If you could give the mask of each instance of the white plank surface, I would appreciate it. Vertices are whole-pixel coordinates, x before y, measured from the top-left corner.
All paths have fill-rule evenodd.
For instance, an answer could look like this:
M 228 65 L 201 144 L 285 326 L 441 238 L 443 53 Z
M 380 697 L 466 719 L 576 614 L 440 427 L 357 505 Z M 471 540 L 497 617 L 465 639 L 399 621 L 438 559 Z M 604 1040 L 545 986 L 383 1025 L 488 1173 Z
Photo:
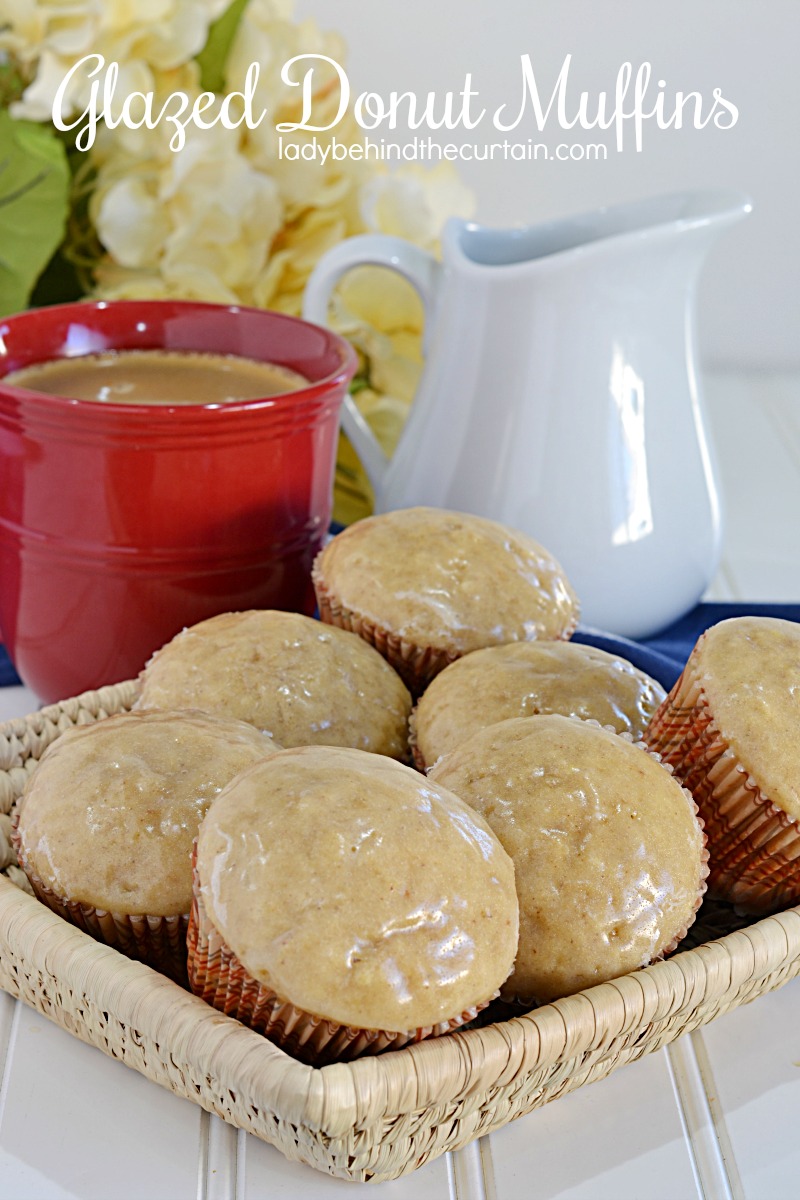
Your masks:
M 731 1143 L 747 1200 L 797 1200 L 800 1190 L 800 980 L 796 980 L 779 990 L 741 1007 L 704 1029 L 703 1036 L 709 1067 L 705 1085 L 715 1101 Z
M 622 1068 L 604 1080 L 567 1095 L 518 1120 L 491 1136 L 493 1176 L 498 1198 L 533 1196 L 538 1200 L 668 1200 L 703 1196 L 696 1187 L 691 1149 L 687 1141 L 663 1052 Z
M 726 521 L 722 575 L 735 596 L 754 601 L 800 601 L 800 381 L 800 377 L 717 374 L 707 379 L 706 393 L 719 462 Z
M 450 1200 L 451 1156 L 442 1156 L 411 1174 L 390 1182 L 372 1185 L 365 1192 L 363 1187 L 317 1173 L 302 1164 L 289 1162 L 274 1148 L 249 1135 L 241 1134 L 239 1140 L 239 1184 L 235 1200 L 301 1200 L 331 1200 L 349 1195 L 375 1196 L 377 1200 Z M 453 1194 L 453 1200 L 471 1200 L 469 1193 L 458 1192 Z
M 397 1200 L 735 1200 L 792 1200 L 800 1194 L 800 1020 L 800 981 L 727 1016 L 670 1050 L 650 1057 L 522 1119 L 492 1136 L 396 1182 L 371 1188 L 370 1194 Z M 74 1039 L 0 993 L 0 1200 L 280 1200 L 317 1200 L 356 1193 L 357 1188 L 288 1162 L 274 1149 L 229 1128 Z M 728 526 L 721 568 L 709 594 L 714 599 L 800 599 L 800 376 L 719 374 L 707 379 L 707 396 L 720 467 Z M 0 719 L 24 715 L 37 706 L 34 695 L 24 689 L 0 689 Z
M 0 1196 L 13 1200 L 139 1200 L 143 1197 L 196 1200 L 200 1138 L 200 1110 L 90 1047 L 84 1045 L 26 1006 L 12 1001 L 16 1009 L 11 1027 L 0 1099 Z

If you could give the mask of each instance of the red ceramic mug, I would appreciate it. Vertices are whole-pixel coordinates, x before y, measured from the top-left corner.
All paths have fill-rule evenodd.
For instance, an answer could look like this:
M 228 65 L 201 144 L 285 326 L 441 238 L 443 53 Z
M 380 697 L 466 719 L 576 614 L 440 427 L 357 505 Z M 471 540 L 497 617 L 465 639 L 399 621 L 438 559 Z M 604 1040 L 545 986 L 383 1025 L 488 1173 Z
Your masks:
M 151 653 L 182 628 L 219 612 L 261 607 L 313 612 L 310 568 L 329 525 L 340 405 L 356 365 L 349 344 L 323 328 L 269 311 L 178 301 L 115 301 L 55 306 L 0 319 L 0 630 L 19 675 L 47 702 L 136 675 Z M 287 367 L 305 377 L 309 385 L 288 394 L 223 404 L 137 405 L 66 399 L 5 384 L 5 375 L 35 362 L 106 350 L 153 348 L 230 354 Z

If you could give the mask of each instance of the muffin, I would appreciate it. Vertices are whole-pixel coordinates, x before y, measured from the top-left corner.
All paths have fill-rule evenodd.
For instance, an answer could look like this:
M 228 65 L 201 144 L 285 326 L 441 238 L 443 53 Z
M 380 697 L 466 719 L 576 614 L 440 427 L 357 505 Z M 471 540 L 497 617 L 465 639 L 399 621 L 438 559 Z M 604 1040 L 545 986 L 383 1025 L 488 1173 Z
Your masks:
M 434 679 L 422 696 L 411 716 L 410 737 L 415 763 L 422 770 L 485 727 L 507 719 L 553 713 L 596 720 L 600 723 L 639 738 L 665 695 L 663 687 L 625 659 L 588 645 L 566 642 L 517 642 L 476 651 L 450 665 Z
M 646 748 L 596 724 L 556 714 L 501 722 L 482 731 L 443 758 L 430 772 L 428 780 L 452 790 L 482 814 L 514 861 L 520 908 L 520 944 L 514 971 L 501 990 L 504 999 L 529 1005 L 565 996 L 644 966 L 670 952 L 685 934 L 701 902 L 707 871 L 703 831 L 690 796 Z
M 431 508 L 414 508 L 395 511 L 357 522 L 332 539 L 314 561 L 313 579 L 322 620 L 357 633 L 377 648 L 395 668 L 416 696 L 440 670 L 462 655 L 492 645 L 541 639 L 569 639 L 578 620 L 578 602 L 560 566 L 547 551 L 527 536 L 484 518 Z
M 40 901 L 96 938 L 184 983 L 186 976 L 186 932 L 192 892 L 191 849 L 202 817 L 225 783 L 276 750 L 274 742 L 248 725 L 198 713 L 147 712 L 122 714 L 64 731 L 42 756 L 17 807 L 15 840 L 19 861 Z
M 676 776 L 691 790 L 707 828 L 710 858 L 709 888 L 713 895 L 734 903 L 741 912 L 764 914 L 800 901 L 800 778 L 796 740 L 800 726 L 800 626 L 792 622 L 767 617 L 736 617 L 713 626 L 699 639 L 678 682 L 653 718 L 644 739 L 673 766 Z
M 293 612 L 253 610 L 216 616 L 184 630 L 150 659 L 140 678 L 140 693 L 134 708 L 194 708 L 245 721 L 274 737 L 283 746 L 314 744 L 346 746 L 406 760 L 408 755 L 407 726 L 412 701 L 403 682 L 376 651 L 354 635 Z
M 281 752 L 239 776 L 223 791 L 201 826 L 196 851 L 195 896 L 189 931 L 189 977 L 193 992 L 267 1036 L 300 1059 L 317 1064 L 374 1052 L 447 1031 L 470 1019 L 493 998 L 512 967 L 517 944 L 518 910 L 512 863 L 482 818 L 456 797 L 391 759 L 342 748 L 306 747 Z

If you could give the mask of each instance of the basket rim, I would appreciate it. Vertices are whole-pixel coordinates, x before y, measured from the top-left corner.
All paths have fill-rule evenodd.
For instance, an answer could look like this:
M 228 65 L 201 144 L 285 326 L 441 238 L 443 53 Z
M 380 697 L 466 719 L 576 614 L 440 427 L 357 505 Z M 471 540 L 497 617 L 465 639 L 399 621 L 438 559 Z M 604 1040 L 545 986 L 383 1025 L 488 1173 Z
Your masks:
M 34 953 L 31 964 L 44 971 L 53 953 L 61 955 L 59 979 L 68 974 L 83 985 L 91 974 L 92 999 L 127 1027 L 169 1032 L 170 1053 L 177 1058 L 185 1041 L 203 1041 L 205 1061 L 221 1087 L 241 1090 L 245 1075 L 251 1104 L 331 1137 L 341 1136 L 368 1115 L 371 1121 L 423 1110 L 446 1088 L 454 1102 L 508 1082 L 532 1069 L 599 1048 L 618 1034 L 638 1029 L 737 990 L 745 980 L 757 981 L 781 963 L 800 954 L 800 906 L 653 965 L 495 1025 L 454 1033 L 377 1056 L 316 1068 L 298 1062 L 263 1037 L 216 1010 L 144 964 L 129 959 L 72 926 L 6 878 L 0 877 L 0 938 Z

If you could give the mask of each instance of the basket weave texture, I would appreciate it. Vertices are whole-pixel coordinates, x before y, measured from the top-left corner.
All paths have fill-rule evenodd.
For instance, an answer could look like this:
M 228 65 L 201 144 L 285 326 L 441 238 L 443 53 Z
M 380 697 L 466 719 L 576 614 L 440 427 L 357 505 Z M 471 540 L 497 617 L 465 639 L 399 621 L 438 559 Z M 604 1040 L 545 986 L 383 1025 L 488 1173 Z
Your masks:
M 64 1028 L 155 1081 L 323 1172 L 358 1181 L 392 1179 L 565 1093 L 597 1079 L 800 974 L 800 909 L 791 909 L 642 970 L 513 1019 L 427 1041 L 373 1058 L 315 1069 L 295 1061 L 265 1039 L 142 964 L 127 959 L 62 920 L 24 890 L 8 838 L 11 808 L 45 748 L 65 729 L 130 707 L 136 695 L 134 682 L 100 689 L 0 726 L 0 958 L 0 986 Z M 692 930 L 693 937 L 712 936 L 727 926 L 729 916 L 711 908 Z

